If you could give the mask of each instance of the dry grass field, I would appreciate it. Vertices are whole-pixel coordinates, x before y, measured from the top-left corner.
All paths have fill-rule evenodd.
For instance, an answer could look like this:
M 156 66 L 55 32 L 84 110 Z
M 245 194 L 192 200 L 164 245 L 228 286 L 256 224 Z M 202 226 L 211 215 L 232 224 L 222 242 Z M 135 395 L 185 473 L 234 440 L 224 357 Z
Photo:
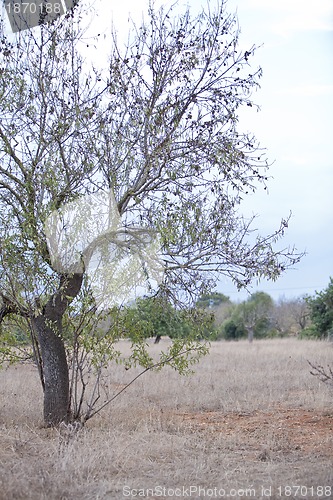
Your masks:
M 42 428 L 42 395 L 36 369 L 29 365 L 16 366 L 0 372 L 0 388 L 2 403 L 0 418 L 0 499 L 77 500 L 139 498 L 242 498 L 299 499 L 333 498 L 333 390 L 310 375 L 307 359 L 324 364 L 333 362 L 333 344 L 293 339 L 256 341 L 251 345 L 246 342 L 213 343 L 210 354 L 196 367 L 196 374 L 185 378 L 168 369 L 157 374 L 147 373 L 131 386 L 108 408 L 88 422 L 85 428 L 75 433 L 65 429 L 61 430 Z M 110 369 L 110 390 L 116 391 L 132 378 L 134 373 L 116 365 Z

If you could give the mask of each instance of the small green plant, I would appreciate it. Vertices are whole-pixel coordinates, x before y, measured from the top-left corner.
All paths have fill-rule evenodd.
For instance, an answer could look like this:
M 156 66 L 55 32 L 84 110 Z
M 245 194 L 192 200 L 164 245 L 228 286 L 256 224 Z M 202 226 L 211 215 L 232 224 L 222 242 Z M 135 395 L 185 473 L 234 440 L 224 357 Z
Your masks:
M 22 318 L 13 316 L 10 321 L 8 319 L 1 324 L 0 325 L 0 366 L 13 364 L 20 362 L 30 361 L 34 359 L 33 352 L 30 343 L 31 342 L 28 323 Z
M 71 411 L 70 420 L 84 423 L 110 404 L 128 387 L 148 371 L 158 371 L 166 366 L 170 366 L 183 376 L 193 373 L 193 365 L 208 353 L 209 343 L 202 339 L 209 339 L 212 323 L 212 316 L 200 310 L 183 310 L 177 311 L 168 303 L 157 298 L 149 298 L 139 299 L 130 306 L 113 308 L 105 311 L 96 311 L 92 297 L 84 288 L 77 300 L 71 305 L 65 316 L 64 323 L 66 331 L 66 348 L 70 377 L 70 405 Z M 109 392 L 109 374 L 108 367 L 111 361 L 123 365 L 127 371 L 140 366 L 141 370 L 128 384 L 115 394 Z M 167 335 L 174 340 L 170 343 L 155 356 L 151 355 L 148 339 L 157 335 Z M 117 347 L 119 339 L 127 339 L 130 344 L 130 354 L 125 357 Z

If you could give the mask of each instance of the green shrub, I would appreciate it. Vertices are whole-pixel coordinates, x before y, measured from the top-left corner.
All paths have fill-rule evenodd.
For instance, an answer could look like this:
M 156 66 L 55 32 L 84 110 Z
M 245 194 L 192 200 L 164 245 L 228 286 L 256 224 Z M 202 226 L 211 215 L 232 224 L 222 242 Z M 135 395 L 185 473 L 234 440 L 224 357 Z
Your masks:
M 329 284 L 327 288 L 321 292 L 316 292 L 316 297 L 309 297 L 306 299 L 310 309 L 310 316 L 314 326 L 313 335 L 322 338 L 329 336 L 333 331 L 333 278 L 330 278 Z
M 226 340 L 235 340 L 246 337 L 247 336 L 247 332 L 245 327 L 243 323 L 236 323 L 233 319 L 229 319 L 224 322 L 222 326 L 219 338 L 223 338 Z

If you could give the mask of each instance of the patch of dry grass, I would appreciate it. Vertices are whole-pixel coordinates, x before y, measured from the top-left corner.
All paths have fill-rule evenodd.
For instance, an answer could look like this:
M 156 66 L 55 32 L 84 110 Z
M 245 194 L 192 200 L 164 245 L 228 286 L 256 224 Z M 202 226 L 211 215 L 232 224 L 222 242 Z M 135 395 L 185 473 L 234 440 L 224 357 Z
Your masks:
M 283 339 L 258 341 L 250 345 L 246 342 L 213 343 L 210 354 L 198 365 L 194 377 L 182 378 L 168 368 L 160 373 L 147 373 L 77 433 L 67 429 L 44 429 L 42 423 L 42 394 L 36 370 L 31 366 L 12 367 L 0 373 L 0 390 L 3 403 L 0 418 L 0 499 L 16 499 L 81 500 L 135 498 L 126 495 L 132 488 L 132 493 L 144 493 L 133 489 L 165 487 L 165 496 L 162 489 L 148 492 L 147 498 L 173 498 L 183 492 L 174 488 L 185 488 L 184 497 L 190 486 L 206 488 L 206 498 L 217 489 L 223 488 L 230 498 L 295 498 L 285 493 L 279 494 L 278 487 L 287 485 L 324 486 L 333 486 L 333 395 L 331 390 L 310 374 L 307 359 L 325 365 L 332 363 L 333 345 L 322 342 Z M 137 373 L 115 365 L 110 368 L 109 390 L 115 393 Z M 303 489 L 296 498 L 333 498 L 333 493 L 329 496 L 320 496 Z M 200 495 L 191 490 L 192 498 L 204 498 L 202 489 Z M 261 497 L 262 485 L 271 496 Z M 129 345 L 124 342 L 120 347 L 126 351 Z M 161 348 L 152 344 L 152 351 Z

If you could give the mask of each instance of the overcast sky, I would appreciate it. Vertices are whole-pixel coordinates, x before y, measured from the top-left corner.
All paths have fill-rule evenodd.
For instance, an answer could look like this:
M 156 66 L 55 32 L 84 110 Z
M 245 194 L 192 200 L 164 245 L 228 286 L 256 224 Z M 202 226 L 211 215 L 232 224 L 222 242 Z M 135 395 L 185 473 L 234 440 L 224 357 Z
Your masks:
M 333 272 L 333 157 L 332 153 L 333 133 L 333 2 L 329 0 L 315 2 L 300 0 L 229 0 L 230 10 L 237 9 L 243 42 L 263 46 L 257 53 L 257 60 L 264 70 L 260 89 L 254 98 L 261 107 L 261 113 L 245 113 L 241 121 L 247 129 L 253 131 L 262 145 L 266 147 L 269 159 L 274 162 L 269 171 L 274 178 L 269 182 L 269 195 L 256 194 L 245 205 L 261 215 L 257 224 L 266 231 L 276 226 L 279 217 L 288 215 L 290 209 L 293 215 L 286 237 L 286 242 L 294 243 L 301 250 L 306 250 L 307 254 L 295 270 L 289 271 L 275 283 L 261 283 L 257 288 L 268 291 L 275 299 L 282 295 L 290 297 L 313 293 L 326 287 Z M 236 294 L 229 294 L 234 299 Z
M 237 11 L 241 33 L 241 46 L 245 49 L 253 45 L 262 46 L 252 60 L 253 65 L 262 67 L 261 89 L 254 96 L 254 101 L 262 107 L 258 114 L 254 108 L 247 108 L 240 114 L 240 128 L 255 134 L 262 147 L 267 148 L 267 155 L 272 164 L 270 171 L 269 193 L 260 190 L 244 203 L 243 212 L 248 215 L 259 214 L 256 225 L 262 233 L 269 233 L 278 227 L 281 217 L 286 218 L 291 210 L 293 215 L 286 237 L 279 245 L 294 245 L 301 251 L 305 250 L 307 254 L 295 270 L 290 270 L 275 283 L 255 283 L 252 291 L 259 290 L 267 291 L 275 300 L 283 296 L 290 298 L 314 293 L 326 287 L 333 272 L 333 155 L 331 150 L 333 138 L 333 0 L 320 0 L 316 2 L 308 0 L 228 0 L 227 7 L 231 13 Z M 148 0 L 128 0 L 121 2 L 114 0 L 94 0 L 97 16 L 92 25 L 92 31 L 108 32 L 113 18 L 120 35 L 128 31 L 128 14 L 140 21 L 142 11 L 146 11 Z M 218 289 L 235 300 L 246 299 L 247 292 L 238 294 L 232 285 L 222 280 Z M 203 0 L 189 0 L 188 4 L 194 12 L 208 4 Z M 158 0 L 157 5 L 174 3 Z M 216 1 L 209 2 L 214 6 Z

